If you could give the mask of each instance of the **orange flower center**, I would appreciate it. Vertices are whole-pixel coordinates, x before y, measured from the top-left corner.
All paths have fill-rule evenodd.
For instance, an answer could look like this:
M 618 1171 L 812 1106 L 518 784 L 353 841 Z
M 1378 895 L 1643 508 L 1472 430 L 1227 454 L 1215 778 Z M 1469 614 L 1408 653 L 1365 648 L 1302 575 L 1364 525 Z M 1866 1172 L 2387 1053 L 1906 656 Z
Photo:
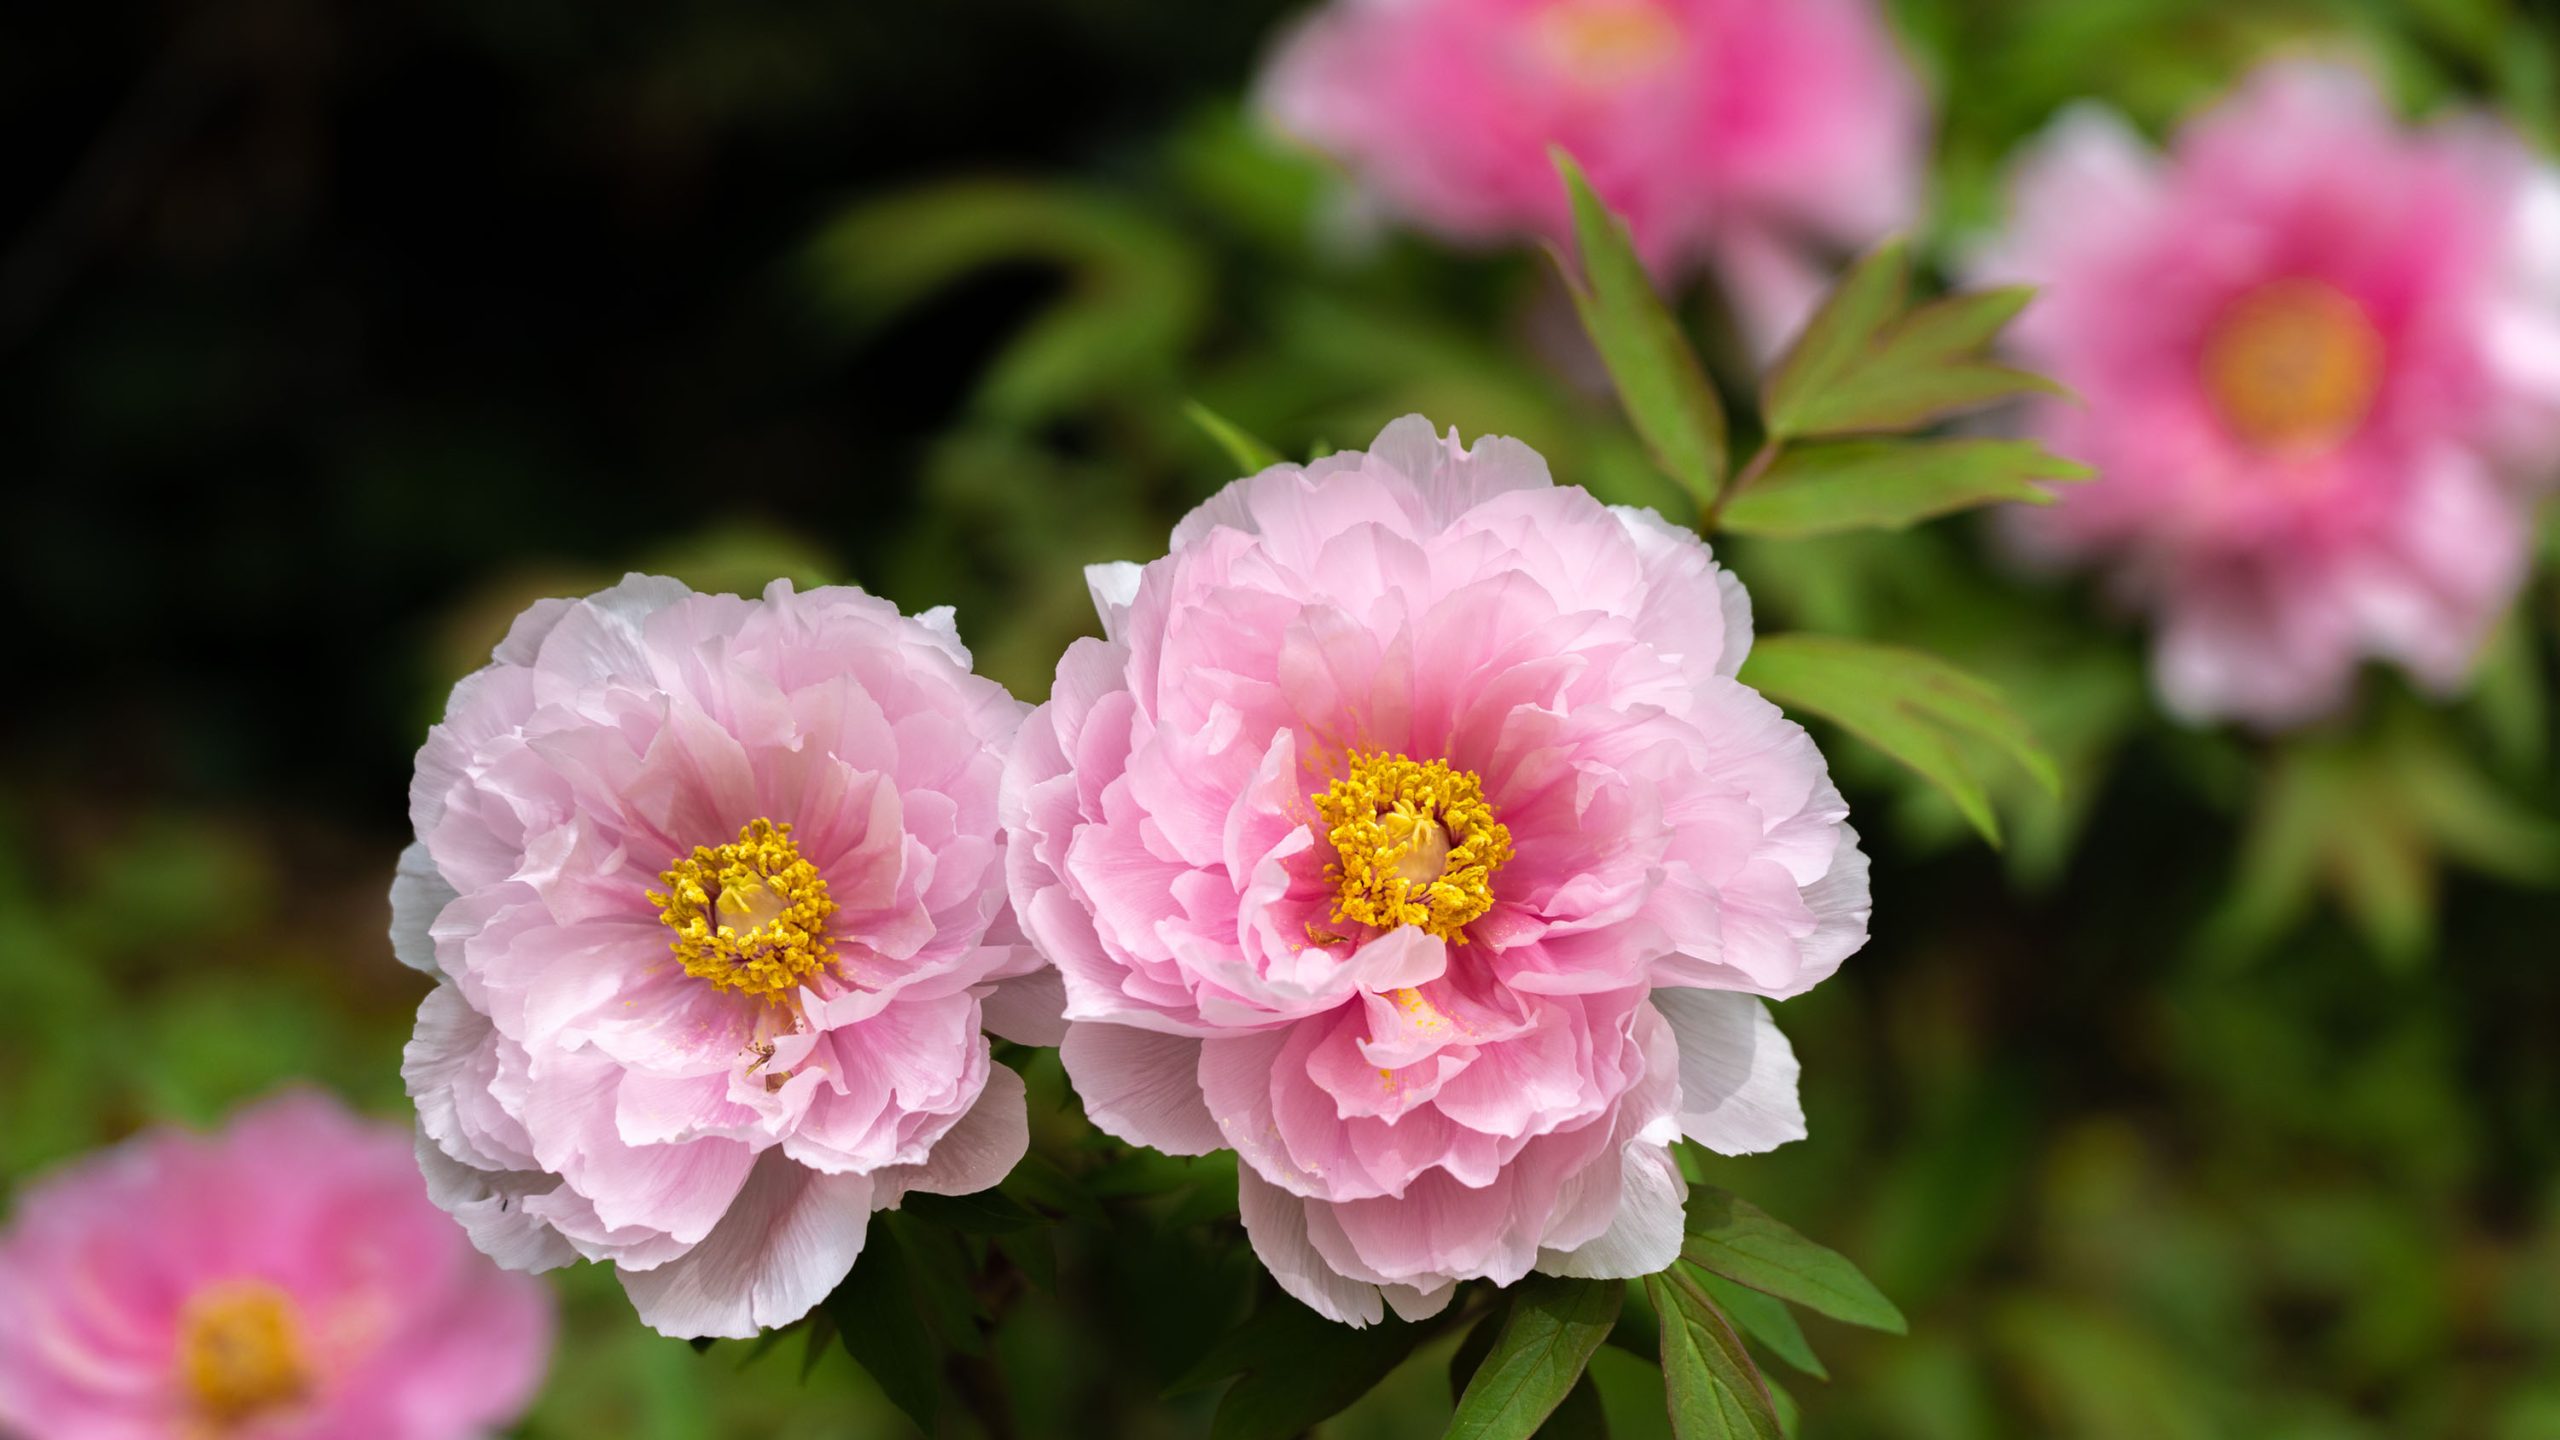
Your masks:
M 310 1392 L 313 1377 L 305 1355 L 299 1312 L 291 1298 L 271 1283 L 250 1280 L 219 1283 L 191 1296 L 182 1310 L 178 1348 L 178 1372 L 198 1411 L 217 1432 L 236 1427 L 301 1400 Z
M 2290 455 L 2317 454 L 2347 439 L 2365 419 L 2379 389 L 2386 355 L 2382 338 L 2358 302 L 2321 281 L 2298 278 L 2267 283 L 2239 297 L 2214 324 L 2202 351 L 2202 372 L 2206 391 L 2226 427 L 2243 442 L 2262 451 Z
M 1581 87 L 1597 90 L 1613 89 L 1650 76 L 1675 60 L 1684 37 L 1679 23 L 1657 0 L 1564 0 L 1545 9 L 1535 21 L 1535 43 L 1538 53 L 1559 72 Z

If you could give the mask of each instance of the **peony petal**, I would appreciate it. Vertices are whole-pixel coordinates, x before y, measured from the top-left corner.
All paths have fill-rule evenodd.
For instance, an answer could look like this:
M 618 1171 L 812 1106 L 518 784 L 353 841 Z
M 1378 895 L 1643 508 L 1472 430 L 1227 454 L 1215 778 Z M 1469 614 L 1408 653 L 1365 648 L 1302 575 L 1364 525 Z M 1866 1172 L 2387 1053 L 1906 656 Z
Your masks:
M 1199 1080 L 1202 1044 L 1196 1039 L 1089 1021 L 1071 1026 L 1059 1054 L 1089 1118 L 1097 1127 L 1122 1140 L 1173 1155 L 1201 1155 L 1224 1147 L 1222 1137 L 1203 1100 Z
M 769 1151 L 756 1166 L 718 1227 L 683 1257 L 644 1272 L 624 1271 L 622 1283 L 642 1321 L 661 1333 L 680 1338 L 746 1338 L 800 1319 L 849 1274 L 863 1247 L 872 1205 L 873 1184 L 866 1176 L 818 1174 Z

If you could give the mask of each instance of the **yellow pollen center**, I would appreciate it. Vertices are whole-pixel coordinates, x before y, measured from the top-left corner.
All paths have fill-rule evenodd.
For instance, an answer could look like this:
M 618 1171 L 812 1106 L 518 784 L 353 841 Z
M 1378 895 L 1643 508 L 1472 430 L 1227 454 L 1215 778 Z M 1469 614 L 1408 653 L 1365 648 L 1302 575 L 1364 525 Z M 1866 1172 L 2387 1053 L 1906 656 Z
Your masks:
M 1564 0 L 1541 13 L 1535 23 L 1535 46 L 1548 63 L 1575 83 L 1593 89 L 1610 89 L 1633 82 L 1662 69 L 1676 57 L 1683 36 L 1679 24 L 1657 0 Z
M 834 961 L 823 929 L 834 908 L 826 881 L 792 844 L 789 824 L 758 818 L 742 828 L 737 842 L 696 849 L 673 863 L 662 877 L 668 890 L 648 894 L 675 935 L 671 948 L 686 972 L 722 989 L 779 1001 Z
M 2206 336 L 2201 365 L 2205 388 L 2224 423 L 2241 441 L 2264 451 L 2297 455 L 2321 452 L 2346 439 L 2364 419 L 2380 386 L 2385 358 L 2382 338 L 2358 302 L 2321 281 L 2296 278 L 2264 284 L 2231 304 Z
M 301 1400 L 310 1392 L 312 1376 L 305 1358 L 298 1314 L 291 1297 L 264 1281 L 232 1281 L 211 1286 L 191 1297 L 182 1309 L 178 1347 L 178 1371 L 199 1412 L 217 1429 L 226 1429 Z
M 1492 906 L 1491 874 L 1512 856 L 1510 832 L 1494 818 L 1476 773 L 1452 769 L 1442 761 L 1418 762 L 1400 755 L 1354 753 L 1349 774 L 1311 798 L 1336 857 L 1324 874 L 1336 887 L 1333 918 L 1386 929 L 1409 924 L 1456 943 L 1468 943 L 1462 929 Z

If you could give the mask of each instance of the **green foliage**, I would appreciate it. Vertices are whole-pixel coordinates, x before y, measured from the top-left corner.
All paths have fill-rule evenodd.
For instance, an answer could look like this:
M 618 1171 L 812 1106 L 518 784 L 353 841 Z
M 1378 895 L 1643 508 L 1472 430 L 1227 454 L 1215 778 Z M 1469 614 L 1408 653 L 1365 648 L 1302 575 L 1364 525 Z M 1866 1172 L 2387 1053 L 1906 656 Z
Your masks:
M 1737 1333 L 1712 1300 L 1688 1277 L 1675 1270 L 1645 1278 L 1645 1291 L 1661 1323 L 1661 1361 L 1674 1434 L 1678 1440 L 1781 1440 L 1783 1431 L 1768 1389 Z
M 1900 1311 L 1846 1258 L 1809 1240 L 1742 1199 L 1715 1186 L 1694 1186 L 1688 1202 L 1688 1235 L 1681 1258 L 1725 1279 L 1850 1324 L 1903 1335 L 1909 1328 Z
M 1748 491 L 1736 494 L 1720 513 L 1721 529 L 1784 539 L 1865 528 L 1902 529 L 1915 523 L 1996 502 L 2051 504 L 2053 496 L 2038 483 L 2087 479 L 2092 471 L 2025 441 L 1980 439 L 1920 441 L 1843 441 L 1791 446 L 1779 451 Z
M 1292 1299 L 1274 1297 L 1262 1304 L 1244 1325 L 1224 1338 L 1172 1387 L 1173 1393 L 1210 1386 L 1235 1376 L 1220 1401 L 1211 1432 L 1212 1440 L 1286 1440 L 1331 1417 L 1371 1389 L 1426 1339 L 1448 1323 L 1448 1317 L 1415 1325 L 1390 1317 L 1364 1328 L 1353 1328 L 1323 1318 Z
M 2000 828 L 1979 763 L 1967 741 L 1982 743 L 2056 793 L 2060 782 L 2054 762 L 1992 686 L 1941 660 L 1910 650 L 1830 637 L 1790 635 L 1758 639 L 1742 671 L 1746 682 L 1778 702 L 1822 716 L 1902 763 L 1945 792 L 1986 840 L 1999 844 Z
M 2440 868 L 2448 859 L 2532 887 L 2560 883 L 2560 823 L 2519 803 L 2429 723 L 2397 709 L 2366 735 L 2308 735 L 2280 745 L 2264 768 L 2233 886 L 2208 941 L 2228 953 L 2255 951 L 2301 920 L 2318 890 L 2332 891 L 2373 948 L 2387 960 L 2406 965 L 2429 951 L 2435 941 Z
M 1772 372 L 1763 393 L 1763 410 L 1769 433 L 1781 441 L 1908 431 L 1958 413 L 2028 394 L 2064 392 L 2041 377 L 1990 361 L 1984 352 L 2032 297 L 2032 291 L 2016 287 L 1950 297 L 1906 310 L 1909 263 L 1906 245 L 1894 240 L 1862 259 L 1839 284 Z
M 1727 472 L 1726 418 L 1702 367 L 1675 320 L 1656 295 L 1623 221 L 1605 209 L 1570 156 L 1558 149 L 1553 159 L 1570 192 L 1580 259 L 1587 283 L 1560 253 L 1553 258 L 1586 329 L 1609 371 L 1627 415 L 1659 467 L 1682 486 L 1701 511 L 1715 502 Z
M 1700 1276 L 1700 1284 L 1730 1320 L 1747 1336 L 1796 1369 L 1817 1379 L 1829 1379 L 1828 1372 L 1815 1354 L 1794 1315 L 1783 1301 L 1709 1271 Z
M 1614 1327 L 1625 1293 L 1624 1283 L 1533 1275 L 1516 1285 L 1503 1313 L 1499 1335 L 1466 1386 L 1447 1434 L 1450 1440 L 1528 1440 L 1581 1382 L 1588 1361 Z
M 1243 475 L 1250 475 L 1283 462 L 1283 457 L 1272 447 L 1249 434 L 1207 407 L 1195 401 L 1186 405 L 1185 412 L 1201 430 L 1211 438 Z
M 940 1358 L 929 1331 L 919 1324 L 920 1290 L 896 1237 L 886 1226 L 874 1226 L 850 1275 L 823 1303 L 846 1352 L 926 1434 L 934 1433 L 942 1398 Z
M 1091 402 L 1135 371 L 1158 373 L 1202 322 L 1208 289 L 1196 252 L 1176 233 L 1140 211 L 1091 189 L 1006 181 L 958 181 L 923 188 L 851 210 L 830 223 L 812 244 L 808 260 L 816 291 L 844 320 L 868 330 L 972 273 L 996 263 L 1034 263 L 1053 267 L 1067 279 L 1067 293 L 1013 339 L 987 367 L 974 403 L 991 420 L 1014 426 L 1034 425 Z

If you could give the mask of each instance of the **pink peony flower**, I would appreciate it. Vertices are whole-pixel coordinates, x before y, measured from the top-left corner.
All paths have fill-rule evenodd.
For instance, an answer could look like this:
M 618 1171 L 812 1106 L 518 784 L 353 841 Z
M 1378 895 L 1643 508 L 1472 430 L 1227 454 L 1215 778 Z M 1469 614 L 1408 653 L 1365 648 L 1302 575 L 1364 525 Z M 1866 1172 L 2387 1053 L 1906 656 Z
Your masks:
M 164 1129 L 84 1160 L 28 1189 L 0 1246 L 0 1432 L 27 1440 L 465 1440 L 512 1423 L 535 1393 L 550 1351 L 553 1312 L 542 1284 L 491 1266 L 424 1196 L 405 1130 L 368 1124 L 315 1093 L 264 1101 L 212 1138 Z
M 692 593 L 676 581 L 635 576 L 588 599 L 542 602 L 520 617 L 488 667 L 463 680 L 420 753 L 410 803 L 418 836 L 393 891 L 395 947 L 408 962 L 438 975 L 405 1058 L 431 1194 L 511 1268 L 542 1269 L 577 1256 L 614 1262 L 643 1319 L 666 1334 L 741 1336 L 800 1317 L 848 1273 L 873 1212 L 914 1190 L 962 1194 L 996 1183 L 1026 1149 L 1023 1090 L 979 1032 L 993 982 L 1037 967 L 1006 914 L 997 803 L 1002 761 L 1025 707 L 971 671 L 946 609 L 910 619 L 860 590 L 772 585 L 760 601 Z
M 1751 638 L 1747 597 L 1690 532 L 1552 485 L 1542 459 L 1518 442 L 1490 437 L 1470 451 L 1409 416 L 1358 451 L 1237 481 L 1182 521 L 1164 559 L 1090 571 L 1107 639 L 1078 641 L 1061 660 L 1053 698 L 1026 723 L 1006 775 L 1007 865 L 1018 915 L 1063 976 L 1070 1026 L 1061 1053 L 1090 1116 L 1109 1133 L 1172 1153 L 1238 1152 L 1243 1217 L 1258 1255 L 1293 1295 L 1340 1321 L 1434 1312 L 1461 1278 L 1651 1273 L 1677 1252 L 1685 1187 L 1666 1147 L 1683 1133 L 1728 1154 L 1764 1150 L 1803 1134 L 1793 1055 L 1759 999 L 1808 989 L 1865 940 L 1866 866 L 1821 756 L 1803 731 L 1734 677 Z
M 2014 333 L 2027 358 L 2078 391 L 2084 403 L 2039 405 L 2033 421 L 2056 448 L 2097 465 L 2101 477 L 2016 520 L 2031 550 L 2054 559 L 2098 562 L 2157 616 L 2156 683 L 2178 713 L 2280 726 L 2311 719 L 2343 703 L 2362 659 L 2392 660 L 2437 691 L 2453 688 L 2527 569 L 2527 471 L 2560 471 L 2560 185 L 2507 133 L 2473 116 L 2408 130 L 2354 71 L 2288 63 L 2270 68 L 2178 136 L 2164 162 L 2104 113 L 2072 112 L 2029 155 L 2016 176 L 2016 220 L 1985 268 L 2045 287 Z
M 1827 276 L 1812 250 L 1861 248 L 1910 220 L 1917 209 L 1928 121 L 1917 85 L 1870 0 L 1332 0 L 1280 46 L 1262 86 L 1276 128 L 1345 162 L 1384 208 L 1450 238 L 1476 243 L 1531 235 L 1571 243 L 1570 209 L 1548 154 L 1559 143 L 1575 155 L 1603 199 L 1628 218 L 1639 249 L 1661 276 L 1716 263 L 1758 344 L 1773 350 L 1809 312 Z

